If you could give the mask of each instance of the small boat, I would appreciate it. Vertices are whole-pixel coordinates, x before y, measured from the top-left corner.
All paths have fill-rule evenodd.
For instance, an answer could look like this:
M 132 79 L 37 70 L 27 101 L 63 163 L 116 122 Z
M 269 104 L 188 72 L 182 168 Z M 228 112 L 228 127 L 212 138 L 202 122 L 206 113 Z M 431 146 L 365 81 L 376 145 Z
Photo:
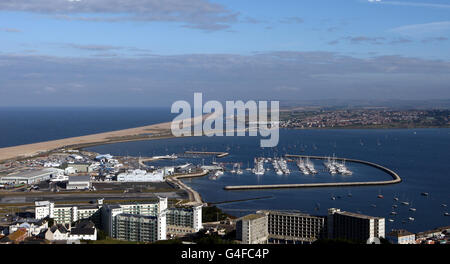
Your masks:
M 398 206 L 394 204 L 393 206 L 392 204 L 392 208 L 397 208 Z
M 427 192 L 422 192 L 421 195 L 424 196 L 428 196 L 430 194 Z
M 383 199 L 384 197 L 384 196 L 380 194 L 377 196 L 379 199 Z
M 405 202 L 400 202 L 404 205 L 409 205 L 409 202 L 403 201 Z
M 399 201 L 399 198 L 398 197 L 394 197 L 395 202 L 396 201 Z
M 375 204 L 371 204 L 371 207 L 376 208 L 377 206 Z
M 416 210 L 416 208 L 409 208 L 410 211 L 415 212 Z
M 450 216 L 450 215 L 447 211 L 446 213 L 445 211 L 444 216 Z
M 394 222 L 394 219 L 388 219 L 389 222 Z
M 352 197 L 352 193 L 349 192 L 347 195 L 348 197 Z
M 337 197 L 333 196 L 332 195 L 331 200 L 336 200 L 336 198 Z
M 398 213 L 394 211 L 393 211 L 389 214 L 393 215 L 397 215 Z
M 412 217 L 407 218 L 411 221 L 412 221 L 416 220 Z
M 442 207 L 447 207 L 447 204 L 441 204 Z

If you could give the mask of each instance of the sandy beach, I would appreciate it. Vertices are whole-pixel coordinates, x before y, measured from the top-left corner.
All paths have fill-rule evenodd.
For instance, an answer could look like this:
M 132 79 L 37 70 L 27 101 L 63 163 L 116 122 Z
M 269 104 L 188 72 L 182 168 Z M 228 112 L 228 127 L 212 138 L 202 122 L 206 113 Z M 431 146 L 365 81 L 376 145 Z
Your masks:
M 165 122 L 167 123 L 162 123 L 139 127 L 107 132 L 75 137 L 36 143 L 22 145 L 3 148 L 0 148 L 0 162 L 2 162 L 22 158 L 32 157 L 58 149 L 65 148 L 74 148 L 86 145 L 95 144 L 103 144 L 137 140 L 149 140 L 159 138 L 173 137 L 171 130 L 171 122 Z M 192 125 L 203 120 L 207 116 L 192 118 L 193 122 L 191 122 Z

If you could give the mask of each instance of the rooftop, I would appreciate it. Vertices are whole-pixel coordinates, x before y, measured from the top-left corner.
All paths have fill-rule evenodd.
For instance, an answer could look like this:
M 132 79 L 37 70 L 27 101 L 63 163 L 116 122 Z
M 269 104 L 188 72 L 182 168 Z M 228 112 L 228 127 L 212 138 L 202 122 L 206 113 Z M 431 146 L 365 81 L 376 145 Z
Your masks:
M 385 219 L 382 217 L 377 217 L 365 215 L 351 212 L 344 211 L 340 211 L 340 210 L 338 211 L 334 211 L 334 213 L 347 216 L 360 218 L 365 219 Z
M 409 236 L 414 234 L 408 231 L 403 229 L 398 229 L 400 230 L 393 230 L 387 235 L 390 236 L 400 237 L 403 236 Z
M 69 183 L 74 182 L 86 182 L 90 181 L 90 176 L 88 175 L 84 175 L 80 176 L 69 176 Z
M 266 216 L 265 214 L 260 214 L 256 213 L 258 214 L 252 214 L 241 217 L 240 220 L 244 220 L 249 221 L 258 219 L 263 217 L 267 217 Z
M 260 210 L 262 211 L 257 211 L 257 213 L 263 213 L 272 214 L 288 216 L 294 216 L 299 217 L 297 216 L 313 217 L 317 217 L 319 216 L 308 215 L 310 214 L 300 212 L 286 211 L 268 210 Z
M 3 176 L 0 178 L 6 178 L 10 177 L 19 178 L 32 178 L 50 174 L 54 173 L 59 171 L 59 169 L 51 168 L 44 168 L 46 169 L 32 170 L 28 170 L 16 172 L 6 175 L 8 176 Z

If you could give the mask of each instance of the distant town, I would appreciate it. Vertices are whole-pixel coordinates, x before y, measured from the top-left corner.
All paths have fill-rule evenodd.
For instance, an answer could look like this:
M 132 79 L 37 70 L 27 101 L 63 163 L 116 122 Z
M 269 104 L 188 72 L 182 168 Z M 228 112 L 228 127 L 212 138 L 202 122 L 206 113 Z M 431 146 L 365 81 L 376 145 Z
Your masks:
M 396 110 L 388 108 L 384 108 L 336 109 L 332 109 L 309 107 L 301 108 L 286 109 L 280 113 L 280 128 L 306 129 L 321 128 L 421 128 L 450 127 L 450 110 Z

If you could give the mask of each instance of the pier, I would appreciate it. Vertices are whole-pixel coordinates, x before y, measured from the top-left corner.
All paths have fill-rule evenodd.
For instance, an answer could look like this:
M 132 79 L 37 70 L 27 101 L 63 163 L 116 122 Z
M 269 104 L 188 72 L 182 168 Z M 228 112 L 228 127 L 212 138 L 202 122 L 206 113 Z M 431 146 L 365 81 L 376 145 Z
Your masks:
M 185 151 L 185 154 L 200 155 L 214 155 L 218 158 L 221 158 L 229 155 L 229 153 L 227 152 L 213 152 L 197 151 Z
M 365 186 L 386 185 L 399 183 L 402 181 L 399 175 L 393 171 L 385 167 L 371 162 L 353 159 L 343 158 L 335 158 L 333 159 L 348 162 L 358 163 L 370 166 L 378 169 L 383 171 L 391 176 L 393 180 L 381 181 L 350 182 L 323 183 L 294 184 L 284 184 L 262 185 L 250 185 L 228 186 L 223 187 L 226 190 L 243 190 L 266 189 L 271 189 L 294 188 L 307 188 L 330 187 L 337 187 L 360 186 Z M 301 158 L 318 159 L 323 160 L 328 159 L 328 157 L 314 156 L 300 155 L 296 155 L 286 154 L 285 157 L 288 158 Z

